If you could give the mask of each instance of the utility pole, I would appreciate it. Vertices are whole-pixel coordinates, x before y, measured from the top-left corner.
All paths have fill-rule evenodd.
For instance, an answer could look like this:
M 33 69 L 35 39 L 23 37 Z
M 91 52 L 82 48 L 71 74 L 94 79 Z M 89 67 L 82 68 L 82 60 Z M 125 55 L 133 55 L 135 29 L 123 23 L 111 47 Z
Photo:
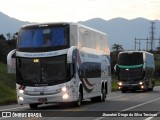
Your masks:
M 151 33 L 150 39 L 151 47 L 151 51 L 153 51 L 154 44 L 155 36 L 154 38 L 155 31 L 154 33 L 155 29 L 155 23 L 157 22 L 151 22 L 151 30 L 150 35 Z
M 158 46 L 160 49 L 160 36 L 159 39 L 159 46 Z
M 149 42 L 148 41 L 148 36 L 147 39 L 142 39 L 138 38 L 140 39 L 135 38 L 135 51 L 136 49 L 136 44 L 139 44 L 139 52 L 140 50 L 140 46 L 141 42 L 139 41 L 143 40 L 147 41 L 146 44 L 146 50 L 148 50 L 148 46 Z
M 148 47 L 150 43 L 150 48 L 152 53 L 153 52 L 153 48 L 154 48 L 155 42 L 157 40 L 159 41 L 159 47 L 160 47 L 160 37 L 158 39 L 155 38 L 155 24 L 156 22 L 151 22 L 151 31 L 150 31 L 150 37 L 149 38 L 147 37 L 147 39 L 143 39 L 143 38 L 138 38 L 139 39 L 135 38 L 135 50 L 136 50 L 136 44 L 139 44 L 139 50 L 140 50 L 140 42 L 142 40 L 146 41 L 146 51 L 148 51 L 149 50 L 149 47 Z M 137 41 L 137 40 L 139 40 Z M 149 41 L 150 40 L 150 41 Z M 139 41 L 139 42 L 138 42 Z

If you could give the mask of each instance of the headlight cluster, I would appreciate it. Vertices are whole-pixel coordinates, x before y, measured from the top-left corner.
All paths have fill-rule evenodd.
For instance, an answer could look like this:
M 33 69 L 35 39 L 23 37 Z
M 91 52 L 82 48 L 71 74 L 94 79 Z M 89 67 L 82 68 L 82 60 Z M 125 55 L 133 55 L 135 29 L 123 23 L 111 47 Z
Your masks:
M 123 83 L 122 82 L 118 82 L 118 85 L 119 91 L 122 87 Z
M 63 87 L 61 88 L 63 89 L 61 89 L 63 93 L 62 99 L 63 98 L 64 99 L 68 99 L 69 97 L 68 93 L 67 92 L 67 87 L 65 86 Z
M 20 96 L 17 98 L 21 101 L 25 100 L 24 99 L 24 98 Z
M 67 89 L 64 85 L 64 87 L 62 87 L 62 91 L 65 92 L 67 91 Z
M 144 88 L 142 80 L 140 83 L 139 81 L 139 84 L 141 88 L 141 89 L 145 89 Z
M 118 82 L 118 85 L 121 86 L 124 84 L 122 82 Z
M 142 85 L 143 83 L 144 82 L 139 82 L 139 85 Z
M 24 92 L 24 90 L 20 89 L 19 88 L 19 93 L 23 94 Z

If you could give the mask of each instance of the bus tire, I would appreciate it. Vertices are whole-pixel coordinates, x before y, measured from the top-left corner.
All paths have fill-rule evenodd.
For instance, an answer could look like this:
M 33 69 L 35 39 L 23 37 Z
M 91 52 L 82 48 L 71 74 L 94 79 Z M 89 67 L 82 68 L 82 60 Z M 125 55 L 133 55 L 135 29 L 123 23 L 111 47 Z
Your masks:
M 150 89 L 149 87 L 150 92 L 151 91 L 153 91 L 154 87 L 153 83 Z
M 153 91 L 155 83 L 155 81 L 152 81 L 152 85 L 150 89 L 152 91 Z
M 91 98 L 91 101 L 94 102 L 104 102 L 106 97 L 106 91 L 104 87 L 102 85 L 101 91 L 101 95 L 97 97 Z
M 149 89 L 148 84 L 146 81 L 145 83 L 144 87 L 145 86 L 143 90 L 143 92 L 148 92 Z
M 106 97 L 106 91 L 104 87 L 102 87 L 101 96 L 101 102 L 104 102 Z
M 79 107 L 82 105 L 83 93 L 83 89 L 82 85 L 80 85 L 79 89 L 78 98 L 78 99 L 75 103 L 74 101 L 74 106 Z
M 31 110 L 32 109 L 37 109 L 38 108 L 38 104 L 29 104 Z
M 152 87 L 148 89 L 151 91 L 153 91 L 153 87 Z
M 79 91 L 78 99 L 75 103 L 74 101 L 74 106 L 76 107 L 80 107 L 82 104 L 82 93 Z

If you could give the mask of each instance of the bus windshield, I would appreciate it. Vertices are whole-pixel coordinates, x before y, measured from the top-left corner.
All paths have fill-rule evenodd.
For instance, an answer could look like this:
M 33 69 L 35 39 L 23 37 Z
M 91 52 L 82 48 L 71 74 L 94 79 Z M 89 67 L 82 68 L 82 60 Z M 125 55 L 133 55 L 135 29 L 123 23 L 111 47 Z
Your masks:
M 118 61 L 117 61 L 119 65 L 126 65 L 124 66 L 128 65 L 126 66 L 131 65 L 136 65 L 143 64 L 143 54 L 139 52 L 135 53 L 137 52 L 132 52 L 134 53 L 123 53 L 119 54 L 119 56 Z
M 29 50 L 34 49 L 33 51 L 37 50 L 37 48 L 43 51 L 46 47 L 48 51 L 48 48 L 55 48 L 60 49 L 60 48 L 64 49 L 64 47 L 68 47 L 69 42 L 69 29 L 68 25 L 50 26 L 44 27 L 34 26 L 30 26 L 22 28 L 21 29 L 19 33 L 18 42 L 17 46 L 19 50 L 23 50 L 22 51 L 26 49 Z
M 30 86 L 41 85 L 52 85 L 59 84 L 65 82 L 66 82 L 67 73 L 66 56 L 64 55 L 60 55 L 62 56 L 58 56 L 49 58 L 41 58 L 37 59 L 30 58 L 17 58 L 17 83 L 24 85 Z

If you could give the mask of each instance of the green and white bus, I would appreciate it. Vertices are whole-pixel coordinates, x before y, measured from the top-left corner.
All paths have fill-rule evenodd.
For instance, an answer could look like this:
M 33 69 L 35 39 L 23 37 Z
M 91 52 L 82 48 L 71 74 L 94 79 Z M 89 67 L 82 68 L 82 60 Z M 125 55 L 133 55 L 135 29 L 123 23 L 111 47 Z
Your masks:
M 118 86 L 121 91 L 122 89 L 122 92 L 126 92 L 128 90 L 142 90 L 144 91 L 153 90 L 154 85 L 155 83 L 154 79 L 154 75 L 155 67 L 154 58 L 153 54 L 149 53 L 150 52 L 140 51 L 126 51 L 124 52 L 120 52 L 118 56 L 117 65 L 115 66 L 117 74 L 118 74 Z

